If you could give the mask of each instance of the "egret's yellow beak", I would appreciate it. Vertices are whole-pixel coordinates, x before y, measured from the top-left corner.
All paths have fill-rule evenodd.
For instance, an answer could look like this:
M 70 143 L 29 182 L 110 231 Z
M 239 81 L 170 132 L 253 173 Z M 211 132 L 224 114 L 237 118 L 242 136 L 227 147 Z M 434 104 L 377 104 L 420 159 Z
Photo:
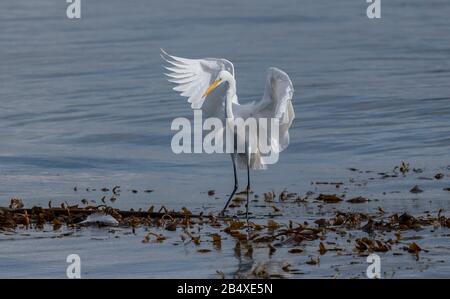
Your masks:
M 220 84 L 222 80 L 220 79 L 218 79 L 212 83 L 203 95 L 202 97 L 205 98 L 209 94 Z

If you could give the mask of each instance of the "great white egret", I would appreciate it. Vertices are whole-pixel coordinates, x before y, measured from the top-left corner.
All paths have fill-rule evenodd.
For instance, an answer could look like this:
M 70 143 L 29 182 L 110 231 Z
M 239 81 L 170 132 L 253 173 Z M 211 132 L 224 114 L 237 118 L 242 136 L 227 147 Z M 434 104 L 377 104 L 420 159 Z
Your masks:
M 236 92 L 236 83 L 233 63 L 225 59 L 210 58 L 198 59 L 190 59 L 173 56 L 161 49 L 161 56 L 169 65 L 164 67 L 170 72 L 165 74 L 169 81 L 177 85 L 173 89 L 188 99 L 192 109 L 202 109 L 203 116 L 210 117 L 215 117 L 225 121 L 238 118 L 244 119 L 253 118 L 276 118 L 279 122 L 279 129 L 277 138 L 268 136 L 272 149 L 279 152 L 285 149 L 289 144 L 289 129 L 295 117 L 292 101 L 294 89 L 291 81 L 288 75 L 280 69 L 274 67 L 268 68 L 264 95 L 260 101 L 243 104 L 239 104 Z M 234 187 L 221 213 L 223 215 L 238 188 L 238 182 L 236 170 L 236 166 L 247 169 L 247 187 L 245 192 L 247 197 L 246 214 L 248 220 L 248 213 L 250 186 L 250 169 L 265 169 L 267 164 L 263 155 L 256 149 L 251 150 L 246 146 L 246 151 L 242 153 L 236 152 L 231 153 L 234 175 Z M 237 139 L 242 136 L 233 136 Z

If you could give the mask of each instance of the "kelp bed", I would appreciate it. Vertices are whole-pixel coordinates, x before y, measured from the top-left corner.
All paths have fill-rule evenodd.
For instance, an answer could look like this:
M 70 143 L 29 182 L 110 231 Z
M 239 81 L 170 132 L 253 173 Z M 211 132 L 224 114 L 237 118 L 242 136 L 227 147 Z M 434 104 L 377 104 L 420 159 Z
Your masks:
M 206 253 L 212 250 L 221 248 L 222 239 L 228 237 L 235 240 L 234 254 L 238 256 L 242 255 L 251 258 L 254 247 L 261 248 L 266 246 L 269 256 L 275 255 L 279 247 L 287 247 L 290 254 L 303 254 L 302 244 L 315 241 L 319 242 L 316 256 L 311 258 L 305 264 L 312 265 L 320 263 L 320 256 L 330 252 L 340 255 L 350 252 L 354 254 L 364 254 L 393 251 L 403 251 L 412 254 L 417 261 L 423 248 L 414 242 L 402 242 L 402 233 L 412 230 L 416 231 L 428 227 L 450 228 L 450 219 L 440 213 L 436 215 L 413 216 L 406 213 L 387 215 L 380 211 L 374 214 L 356 212 L 352 213 L 337 212 L 334 217 L 318 219 L 312 223 L 290 221 L 283 223 L 270 219 L 264 224 L 228 217 L 221 218 L 210 215 L 194 215 L 185 209 L 179 212 L 167 211 L 156 212 L 148 211 L 122 211 L 104 206 L 99 207 L 75 208 L 48 208 L 34 207 L 30 209 L 21 209 L 0 208 L 0 230 L 27 229 L 43 229 L 47 225 L 51 225 L 56 232 L 64 225 L 73 229 L 77 227 L 93 225 L 101 227 L 114 226 L 129 228 L 134 232 L 137 227 L 155 228 L 159 233 L 147 232 L 142 237 L 142 243 L 163 243 L 166 239 L 163 231 L 179 231 L 183 243 L 191 242 L 199 247 L 198 253 Z M 282 276 L 278 273 L 269 273 L 267 267 L 259 265 L 245 275 L 262 278 Z M 345 247 L 336 246 L 336 242 L 327 238 L 331 233 L 335 236 L 341 236 L 349 246 Z M 104 218 L 97 218 L 93 217 L 91 221 L 86 221 L 91 216 L 109 215 L 118 221 L 113 223 Z M 216 231 L 203 236 L 197 226 L 207 227 Z M 353 237 L 349 232 L 364 231 L 367 236 L 359 237 Z M 290 264 L 286 263 L 280 266 L 283 272 L 290 272 Z M 200 245 L 205 242 L 213 246 L 207 249 Z
M 254 204 L 258 201 L 258 215 L 252 214 L 248 220 L 236 210 L 244 206 L 246 193 L 242 192 L 233 199 L 228 216 L 221 217 L 213 213 L 193 213 L 186 208 L 175 211 L 162 207 L 157 211 L 152 207 L 146 210 L 130 210 L 126 211 L 113 208 L 102 199 L 103 205 L 91 205 L 86 201 L 82 201 L 85 206 L 63 204 L 59 207 L 37 207 L 25 208 L 21 199 L 11 199 L 10 207 L 0 207 L 0 232 L 12 232 L 20 230 L 41 230 L 48 229 L 58 231 L 63 227 L 74 230 L 92 226 L 101 227 L 119 227 L 141 236 L 143 243 L 158 245 L 164 243 L 176 233 L 179 237 L 182 244 L 193 246 L 200 255 L 222 250 L 223 241 L 234 246 L 226 246 L 225 250 L 231 250 L 236 258 L 252 260 L 255 251 L 266 252 L 268 261 L 273 257 L 279 255 L 289 255 L 285 262 L 280 263 L 278 268 L 274 270 L 264 261 L 253 263 L 251 268 L 245 271 L 239 270 L 233 273 L 233 277 L 268 278 L 290 276 L 303 273 L 290 263 L 295 256 L 307 257 L 304 264 L 308 266 L 320 265 L 321 256 L 328 255 L 358 257 L 376 253 L 390 253 L 394 256 L 410 255 L 413 261 L 420 261 L 422 254 L 428 254 L 432 249 L 423 247 L 420 242 L 426 235 L 417 236 L 416 233 L 421 231 L 432 232 L 440 229 L 442 237 L 449 238 L 450 219 L 442 208 L 434 212 L 426 211 L 415 216 L 405 212 L 385 212 L 381 206 L 371 211 L 341 211 L 334 209 L 330 213 L 317 214 L 314 220 L 300 220 L 296 217 L 277 219 L 283 206 L 290 205 L 314 205 L 315 208 L 327 205 L 339 207 L 340 203 L 344 202 L 348 205 L 362 206 L 372 200 L 361 196 L 355 196 L 349 199 L 344 196 L 330 193 L 309 192 L 302 196 L 286 190 L 278 194 L 269 191 L 260 196 L 251 193 L 251 199 Z M 390 178 L 397 174 L 404 175 L 409 171 L 409 165 L 403 163 L 391 173 L 379 173 L 380 179 Z M 316 186 L 331 186 L 337 190 L 341 189 L 343 182 L 314 182 Z M 408 191 L 412 194 L 423 192 L 421 188 L 414 186 Z M 443 180 L 448 174 L 436 174 L 433 180 Z M 219 269 L 216 275 L 223 277 L 228 276 Z M 209 190 L 207 196 L 213 196 L 215 191 Z M 354 173 L 359 170 L 351 169 Z M 114 195 L 119 196 L 115 190 Z M 444 188 L 444 192 L 450 191 Z

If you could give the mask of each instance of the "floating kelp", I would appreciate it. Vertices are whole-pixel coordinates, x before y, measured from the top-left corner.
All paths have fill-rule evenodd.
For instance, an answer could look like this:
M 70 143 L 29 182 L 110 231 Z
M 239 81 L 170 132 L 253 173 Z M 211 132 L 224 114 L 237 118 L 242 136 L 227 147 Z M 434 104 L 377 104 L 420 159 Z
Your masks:
M 411 190 L 410 188 L 410 192 L 413 193 L 421 193 L 424 191 L 417 185 L 415 185 Z
M 204 217 L 208 218 L 210 216 L 194 215 L 185 208 L 179 212 L 169 211 L 162 208 L 163 211 L 155 212 L 151 208 L 147 211 L 136 211 L 132 210 L 128 211 L 120 210 L 104 205 L 90 206 L 83 208 L 77 206 L 69 206 L 64 204 L 59 208 L 54 207 L 44 208 L 35 206 L 30 209 L 20 208 L 10 208 L 22 205 L 16 205 L 16 201 L 11 202 L 15 204 L 8 207 L 0 207 L 0 229 L 5 227 L 12 228 L 22 225 L 28 226 L 33 225 L 37 228 L 41 228 L 44 224 L 49 223 L 55 224 L 56 223 L 65 224 L 68 226 L 74 226 L 78 225 L 82 226 L 95 224 L 107 226 L 112 225 L 136 226 L 144 223 L 148 223 L 151 219 L 161 219 L 169 217 L 172 219 L 177 218 L 200 218 Z M 166 229 L 171 230 L 168 224 Z M 60 225 L 55 226 L 60 227 Z
M 334 194 L 330 195 L 326 194 L 320 194 L 317 198 L 317 200 L 324 201 L 326 203 L 337 203 L 342 201 L 342 198 L 339 197 Z

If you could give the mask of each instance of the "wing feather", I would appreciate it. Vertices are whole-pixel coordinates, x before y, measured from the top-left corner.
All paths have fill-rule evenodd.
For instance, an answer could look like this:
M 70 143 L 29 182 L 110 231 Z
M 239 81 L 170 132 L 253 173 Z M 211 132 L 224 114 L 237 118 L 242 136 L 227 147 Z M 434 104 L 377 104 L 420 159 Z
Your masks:
M 264 95 L 261 101 L 255 104 L 256 105 L 254 114 L 256 117 L 275 118 L 279 118 L 279 134 L 278 139 L 271 139 L 277 143 L 277 148 L 281 151 L 285 149 L 289 144 L 290 139 L 289 136 L 289 129 L 295 117 L 295 113 L 293 108 L 292 101 L 294 90 L 293 85 L 288 75 L 278 68 L 272 67 L 268 69 Z
M 216 90 L 209 94 L 207 98 L 207 105 L 204 104 L 205 99 L 201 97 L 208 87 L 214 82 L 220 71 L 226 70 L 234 76 L 234 67 L 232 63 L 225 59 L 210 58 L 198 59 L 191 59 L 174 56 L 161 49 L 161 57 L 169 64 L 163 67 L 169 72 L 165 74 L 170 82 L 177 85 L 172 89 L 180 93 L 181 96 L 188 98 L 188 102 L 191 103 L 191 108 L 196 109 L 202 109 L 206 117 L 223 117 L 220 112 L 224 102 L 225 92 L 224 86 L 219 86 Z

